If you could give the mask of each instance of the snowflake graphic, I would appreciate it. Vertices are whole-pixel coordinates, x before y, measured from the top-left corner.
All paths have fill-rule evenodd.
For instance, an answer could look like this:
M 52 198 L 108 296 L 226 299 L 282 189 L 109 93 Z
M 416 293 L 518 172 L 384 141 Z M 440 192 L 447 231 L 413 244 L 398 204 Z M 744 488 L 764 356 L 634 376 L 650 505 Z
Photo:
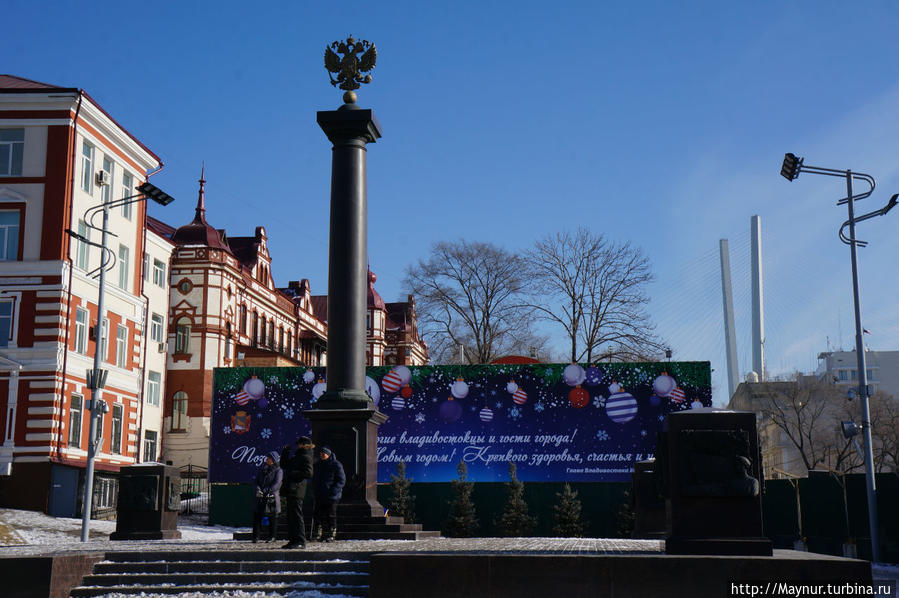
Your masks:
M 605 430 L 601 429 L 597 431 L 596 435 L 597 439 L 601 441 L 605 441 L 609 439 L 609 435 Z
M 295 413 L 293 409 L 289 407 L 286 407 L 283 412 L 285 420 L 286 419 L 291 419 L 294 417 Z
M 223 429 L 223 433 L 225 434 L 229 434 L 231 433 L 231 429 L 229 426 L 225 426 Z
M 645 430 L 641 430 L 640 433 L 641 437 L 646 437 L 647 435 L 647 431 Z
M 598 408 L 604 407 L 606 403 L 606 399 L 605 397 L 601 395 L 597 395 L 594 399 L 593 401 L 593 405 Z
M 521 416 L 521 412 L 519 408 L 517 407 L 512 407 L 509 411 L 509 416 L 513 419 L 517 419 Z
M 503 405 L 502 404 L 501 402 L 497 401 L 495 404 L 495 408 L 497 409 L 501 409 Z
M 659 415 L 658 418 L 659 421 L 664 421 L 665 417 L 664 415 Z
M 269 383 L 275 385 L 273 384 L 277 384 L 278 380 L 278 379 L 276 376 L 272 375 L 269 379 Z
M 544 411 L 545 407 L 543 403 L 539 402 L 535 404 L 534 409 L 537 413 Z
M 425 415 L 422 413 L 417 413 L 415 417 L 415 421 L 420 424 L 423 423 L 426 419 Z
M 267 428 L 264 428 L 260 433 L 261 437 L 265 439 L 266 439 L 270 438 L 272 433 L 271 429 Z

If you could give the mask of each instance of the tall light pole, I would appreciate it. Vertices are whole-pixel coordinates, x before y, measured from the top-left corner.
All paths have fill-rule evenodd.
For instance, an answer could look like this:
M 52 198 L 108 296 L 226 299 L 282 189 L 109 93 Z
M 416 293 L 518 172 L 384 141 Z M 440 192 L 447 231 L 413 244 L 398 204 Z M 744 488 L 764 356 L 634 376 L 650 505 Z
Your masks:
M 101 346 L 104 311 L 105 287 L 105 272 L 115 265 L 116 255 L 107 248 L 109 209 L 151 199 L 161 205 L 168 205 L 174 199 L 151 183 L 146 182 L 137 187 L 138 194 L 92 207 L 85 212 L 84 221 L 88 227 L 101 231 L 101 244 L 96 244 L 68 228 L 65 232 L 79 241 L 101 248 L 101 262 L 98 271 L 97 328 L 92 369 L 87 371 L 87 385 L 91 392 L 91 398 L 85 406 L 91 412 L 88 419 L 89 427 L 88 454 L 82 503 L 83 514 L 82 519 L 81 541 L 86 542 L 89 538 L 89 525 L 92 508 L 92 491 L 95 460 L 98 443 L 97 433 L 98 423 L 103 414 L 108 413 L 109 407 L 100 397 L 100 389 L 104 387 L 108 371 L 100 368 L 102 361 Z M 102 214 L 102 226 L 98 227 L 91 222 L 97 214 Z M 107 180 L 98 178 L 98 185 L 103 186 L 110 184 Z
M 791 153 L 785 153 L 781 174 L 789 181 L 795 180 L 801 172 L 846 178 L 847 196 L 837 201 L 837 205 L 847 204 L 848 210 L 848 217 L 839 230 L 839 239 L 850 247 L 856 333 L 856 344 L 858 379 L 859 383 L 857 394 L 861 401 L 862 421 L 862 433 L 864 440 L 864 457 L 872 557 L 873 562 L 879 562 L 879 546 L 878 521 L 876 498 L 876 482 L 874 473 L 871 428 L 866 366 L 861 317 L 859 285 L 857 263 L 857 246 L 866 247 L 867 242 L 855 239 L 855 223 L 886 214 L 896 205 L 899 194 L 894 194 L 884 208 L 856 217 L 854 210 L 854 202 L 869 197 L 872 193 L 876 185 L 874 178 L 869 175 L 848 170 L 838 170 L 805 165 L 804 158 L 798 157 Z M 854 196 L 852 183 L 855 179 L 866 183 L 871 187 L 865 192 Z M 842 231 L 849 226 L 849 237 Z

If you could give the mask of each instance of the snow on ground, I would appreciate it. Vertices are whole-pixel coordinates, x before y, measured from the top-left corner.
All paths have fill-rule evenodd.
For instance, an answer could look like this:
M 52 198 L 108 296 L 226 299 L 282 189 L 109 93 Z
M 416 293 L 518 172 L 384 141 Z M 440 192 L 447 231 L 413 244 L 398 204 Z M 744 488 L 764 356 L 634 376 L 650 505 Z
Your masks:
M 60 545 L 80 542 L 82 519 L 52 517 L 39 512 L 8 509 L 0 509 L 0 545 Z M 205 515 L 180 516 L 178 528 L 181 532 L 183 540 L 231 540 L 234 532 L 241 528 L 204 525 Z M 89 528 L 91 540 L 104 540 L 116 529 L 115 520 L 91 520 Z

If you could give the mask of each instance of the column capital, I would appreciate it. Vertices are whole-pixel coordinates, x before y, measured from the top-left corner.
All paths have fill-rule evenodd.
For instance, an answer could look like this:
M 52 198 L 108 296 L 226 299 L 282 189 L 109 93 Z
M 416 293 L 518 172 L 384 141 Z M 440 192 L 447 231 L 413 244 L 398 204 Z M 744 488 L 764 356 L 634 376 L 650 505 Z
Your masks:
M 364 143 L 373 143 L 382 136 L 381 126 L 371 109 L 351 108 L 355 104 L 346 104 L 340 108 L 332 111 L 317 111 L 317 122 L 331 142 L 336 145 L 361 139 Z

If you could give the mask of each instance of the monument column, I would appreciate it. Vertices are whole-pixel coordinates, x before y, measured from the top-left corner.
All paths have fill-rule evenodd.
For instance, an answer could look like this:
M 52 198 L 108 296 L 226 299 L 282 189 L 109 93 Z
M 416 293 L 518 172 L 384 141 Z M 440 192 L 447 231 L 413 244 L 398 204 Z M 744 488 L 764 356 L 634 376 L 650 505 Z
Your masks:
M 341 515 L 383 516 L 383 507 L 377 502 L 377 427 L 388 418 L 378 411 L 365 390 L 365 370 L 367 255 L 366 145 L 381 137 L 381 128 L 371 110 L 357 107 L 355 90 L 372 79 L 359 73 L 374 69 L 376 58 L 375 45 L 349 38 L 344 42 L 334 42 L 325 49 L 325 66 L 332 74 L 331 83 L 345 90 L 344 103 L 338 110 L 317 112 L 317 121 L 333 145 L 332 162 L 329 253 L 327 363 L 326 378 L 327 390 L 312 409 L 304 411 L 304 416 L 311 422 L 313 442 L 318 446 L 329 445 L 343 464 L 347 475 L 347 482 L 339 509 Z

